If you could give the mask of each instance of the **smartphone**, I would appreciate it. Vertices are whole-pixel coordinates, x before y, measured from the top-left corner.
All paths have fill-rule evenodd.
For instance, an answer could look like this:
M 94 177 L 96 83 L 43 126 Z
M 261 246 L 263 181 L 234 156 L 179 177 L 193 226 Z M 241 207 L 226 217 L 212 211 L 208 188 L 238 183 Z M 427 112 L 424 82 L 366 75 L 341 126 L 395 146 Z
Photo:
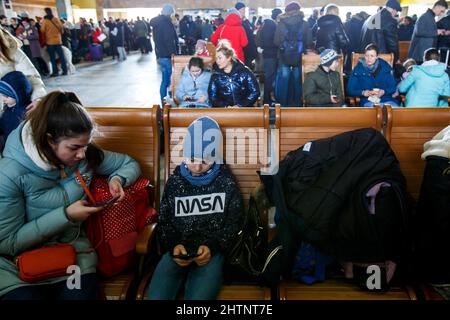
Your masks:
M 190 253 L 186 254 L 183 254 L 173 255 L 174 258 L 182 259 L 183 260 L 187 260 L 198 257 L 201 254 L 195 253 Z
M 112 198 L 110 199 L 105 201 L 99 202 L 94 203 L 96 204 L 90 204 L 90 206 L 97 207 L 104 207 L 114 204 L 117 200 L 119 198 Z

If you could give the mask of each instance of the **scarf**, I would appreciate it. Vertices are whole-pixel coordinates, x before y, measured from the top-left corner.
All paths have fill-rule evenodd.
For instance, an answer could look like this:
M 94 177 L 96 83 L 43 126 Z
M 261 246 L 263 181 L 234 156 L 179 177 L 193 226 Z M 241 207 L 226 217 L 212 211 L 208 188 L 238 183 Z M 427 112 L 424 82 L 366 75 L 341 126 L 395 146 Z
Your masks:
M 365 59 L 362 59 L 362 63 L 365 69 L 368 70 L 371 74 L 375 73 L 379 66 L 379 59 L 376 60 L 374 64 L 369 66 L 368 64 L 367 66 Z
M 212 167 L 206 172 L 203 174 L 199 176 L 193 176 L 187 167 L 187 166 L 183 161 L 181 165 L 180 164 L 180 169 L 181 175 L 193 185 L 196 186 L 205 186 L 211 184 L 215 179 L 218 175 L 220 171 L 220 164 L 214 163 Z

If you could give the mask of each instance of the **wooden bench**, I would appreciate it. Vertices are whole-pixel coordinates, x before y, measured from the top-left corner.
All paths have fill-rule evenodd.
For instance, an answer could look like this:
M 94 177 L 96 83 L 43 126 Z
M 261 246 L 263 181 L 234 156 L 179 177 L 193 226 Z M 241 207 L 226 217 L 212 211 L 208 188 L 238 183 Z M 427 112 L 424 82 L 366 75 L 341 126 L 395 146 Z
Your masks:
M 216 120 L 222 129 L 224 145 L 223 147 L 224 157 L 238 184 L 246 207 L 251 193 L 259 183 L 259 178 L 256 172 L 261 166 L 257 163 L 250 163 L 248 156 L 253 157 L 258 156 L 258 150 L 253 140 L 242 137 L 232 138 L 233 136 L 230 132 L 234 130 L 248 133 L 251 136 L 257 137 L 262 145 L 267 144 L 269 124 L 269 110 L 267 106 L 263 108 L 250 108 L 228 109 L 217 108 L 207 109 L 179 109 L 166 106 L 164 110 L 165 166 L 165 182 L 176 167 L 183 160 L 181 144 L 186 134 L 187 127 L 196 119 L 201 116 L 209 116 Z M 235 300 L 246 299 L 257 300 L 270 299 L 270 289 L 254 284 L 241 284 L 237 285 L 224 285 L 217 299 L 231 299 Z M 151 278 L 148 274 L 141 282 L 138 292 L 137 299 L 145 299 L 147 290 Z M 267 215 L 263 219 L 267 226 Z
M 399 41 L 399 59 L 402 64 L 408 59 L 408 53 L 410 45 L 410 41 Z
M 127 154 L 136 160 L 140 165 L 143 176 L 149 179 L 154 187 L 154 198 L 151 204 L 157 209 L 159 205 L 159 129 L 160 109 L 157 105 L 152 108 L 105 108 L 101 107 L 91 108 L 86 108 L 97 124 L 98 133 L 94 137 L 94 142 L 103 149 Z M 137 253 L 141 256 L 140 265 L 127 272 L 111 278 L 103 279 L 99 281 L 100 291 L 101 298 L 109 300 L 122 300 L 134 298 L 135 292 L 138 282 L 138 278 L 139 270 L 143 269 L 145 261 L 143 257 L 149 255 L 156 224 L 152 224 L 145 229 L 140 233 L 136 247 Z
M 180 102 L 175 98 L 176 92 L 176 88 L 183 72 L 183 71 L 188 64 L 190 59 L 195 56 L 189 55 L 172 55 L 172 66 L 171 85 L 171 89 L 174 102 L 178 105 Z M 205 68 L 211 69 L 213 64 L 215 60 L 215 55 L 214 56 L 200 57 L 204 62 Z
M 279 130 L 279 146 L 280 160 L 282 160 L 288 152 L 296 149 L 310 141 L 335 135 L 347 131 L 368 127 L 381 131 L 383 126 L 382 111 L 381 107 L 367 108 L 281 108 L 277 105 L 275 128 Z M 411 288 L 393 288 L 388 292 L 383 294 L 365 291 L 343 279 L 329 279 L 323 284 L 306 285 L 293 281 L 283 281 L 279 287 L 279 299 L 284 300 L 326 300 L 371 299 L 395 300 L 400 299 L 404 300 L 415 299 L 416 295 Z

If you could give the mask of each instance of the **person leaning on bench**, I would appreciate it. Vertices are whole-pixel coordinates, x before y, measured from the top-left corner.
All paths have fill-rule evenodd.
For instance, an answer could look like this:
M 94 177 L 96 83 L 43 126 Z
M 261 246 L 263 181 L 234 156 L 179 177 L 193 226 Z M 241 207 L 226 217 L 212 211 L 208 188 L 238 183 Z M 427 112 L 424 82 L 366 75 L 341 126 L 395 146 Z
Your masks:
M 344 104 L 344 97 L 342 91 L 340 76 L 339 72 L 336 71 L 338 67 L 338 61 L 339 57 L 336 51 L 332 49 L 324 49 L 320 54 L 321 63 L 314 72 L 311 72 L 306 75 L 304 85 L 304 94 L 306 105 L 313 107 L 317 106 L 324 107 L 338 107 Z
M 69 92 L 55 91 L 45 96 L 24 122 L 9 135 L 0 164 L 0 298 L 4 300 L 36 300 L 47 299 L 70 300 L 97 299 L 96 254 L 85 234 L 81 230 L 83 221 L 103 208 L 91 206 L 84 198 L 85 192 L 76 176 L 78 171 L 85 181 L 90 181 L 95 173 L 108 177 L 110 193 L 120 201 L 125 197 L 123 187 L 130 185 L 139 177 L 141 171 L 138 163 L 126 155 L 99 149 L 90 142 L 95 128 L 95 124 L 74 93 Z M 50 269 L 55 270 L 55 263 L 64 271 L 62 276 L 42 277 L 43 271 L 31 283 L 28 275 L 26 282 L 14 262 L 16 256 L 33 252 L 36 261 Z M 71 255 L 59 255 L 64 259 L 41 259 L 34 249 L 42 249 L 51 250 L 55 244 L 59 248 L 73 246 Z M 68 289 L 67 280 L 74 273 L 66 274 L 66 268 L 75 264 L 80 270 L 80 290 Z M 61 261 L 74 261 L 62 267 Z M 37 250 L 41 255 L 44 250 Z

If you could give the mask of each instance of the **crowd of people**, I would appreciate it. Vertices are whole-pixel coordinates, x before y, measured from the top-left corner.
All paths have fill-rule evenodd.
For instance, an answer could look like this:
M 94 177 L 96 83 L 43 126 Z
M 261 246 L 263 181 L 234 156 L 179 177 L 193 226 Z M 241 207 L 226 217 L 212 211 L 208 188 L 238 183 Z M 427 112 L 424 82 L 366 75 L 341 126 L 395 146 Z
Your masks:
M 255 106 L 261 94 L 259 79 L 264 78 L 263 103 L 280 103 L 283 107 L 295 106 L 338 107 L 346 105 L 345 96 L 359 97 L 361 107 L 372 107 L 377 104 L 401 105 L 400 94 L 406 94 L 404 106 L 425 107 L 446 105 L 441 96 L 450 96 L 450 83 L 447 64 L 442 62 L 442 49 L 448 47 L 450 31 L 449 15 L 443 16 L 448 8 L 447 2 L 440 0 L 417 19 L 405 17 L 400 25 L 396 18 L 402 8 L 397 0 L 388 0 L 373 17 L 363 12 L 348 16 L 344 24 L 339 17 L 339 7 L 332 3 L 316 11 L 306 21 L 299 2 L 289 2 L 283 10 L 274 8 L 270 19 L 246 19 L 246 4 L 238 2 L 223 19 L 220 14 L 214 21 L 195 19 L 188 15 L 180 19 L 172 5 L 164 5 L 160 15 L 151 19 L 138 18 L 134 21 L 109 18 L 97 24 L 81 19 L 76 28 L 54 16 L 50 8 L 46 8 L 44 18 L 34 20 L 23 14 L 9 23 L 1 16 L 0 41 L 0 93 L 3 103 L 0 121 L 0 129 L 3 139 L 0 143 L 0 196 L 0 299 L 39 299 L 48 297 L 66 299 L 95 299 L 97 283 L 95 272 L 96 256 L 80 227 L 82 222 L 103 208 L 88 206 L 76 170 L 89 179 L 95 174 L 107 175 L 110 194 L 122 200 L 123 188 L 134 182 L 140 175 L 139 164 L 128 156 L 99 149 L 90 142 L 96 125 L 74 93 L 56 91 L 47 94 L 40 75 L 62 76 L 68 74 L 64 47 L 73 52 L 73 59 L 86 56 L 95 43 L 120 61 L 126 60 L 127 51 L 135 49 L 146 55 L 153 51 L 152 36 L 156 56 L 162 72 L 160 91 L 161 105 L 168 97 L 172 68 L 171 55 L 181 54 L 192 55 L 173 93 L 178 108 L 209 107 L 234 108 Z M 220 153 L 222 142 L 219 137 L 199 148 L 194 146 L 205 131 L 221 133 L 217 122 L 207 117 L 199 117 L 189 127 L 182 160 L 167 181 L 158 217 L 161 246 L 164 252 L 149 286 L 148 297 L 152 299 L 174 299 L 185 282 L 185 299 L 214 299 L 220 290 L 225 258 L 242 223 L 242 199 L 237 185 Z M 71 243 L 78 251 L 78 263 L 81 269 L 82 290 L 72 291 L 65 289 L 65 277 L 51 277 L 33 285 L 23 282 L 12 260 L 19 252 L 55 243 Z M 179 202 L 195 196 L 200 200 L 218 196 L 221 206 L 205 212 L 180 212 Z M 319 54 L 320 64 L 302 80 L 302 54 Z M 407 62 L 399 61 L 399 38 L 411 40 Z M 205 41 L 215 44 L 214 61 L 209 71 L 202 57 L 209 56 Z M 41 60 L 43 46 L 51 59 L 51 73 Z M 345 61 L 346 84 L 341 81 L 339 61 Z M 352 51 L 363 55 L 356 65 L 352 66 Z M 386 53 L 394 54 L 393 65 L 379 56 Z M 262 69 L 257 71 L 258 55 L 262 57 Z M 61 74 L 56 63 L 56 55 L 61 61 Z

